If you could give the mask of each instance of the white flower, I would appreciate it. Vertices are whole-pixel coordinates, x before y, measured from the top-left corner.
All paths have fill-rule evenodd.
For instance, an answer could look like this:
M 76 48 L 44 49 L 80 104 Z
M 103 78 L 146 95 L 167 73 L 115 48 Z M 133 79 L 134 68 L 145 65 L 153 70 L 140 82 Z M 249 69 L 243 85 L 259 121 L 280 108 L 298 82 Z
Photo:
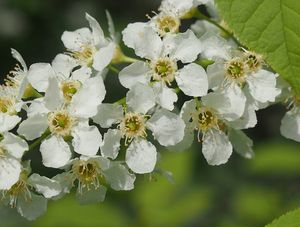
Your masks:
M 151 130 L 155 139 L 163 146 L 170 146 L 178 143 L 183 139 L 185 125 L 183 121 L 175 114 L 163 109 L 156 111 L 152 116 L 148 115 L 149 111 L 155 104 L 155 97 L 151 88 L 146 85 L 140 84 L 135 84 L 127 94 L 126 102 L 128 107 L 124 115 L 122 106 L 111 104 L 104 104 L 100 105 L 98 114 L 92 119 L 102 127 L 106 128 L 110 127 L 114 124 L 118 124 L 117 129 L 109 130 L 104 136 L 104 142 L 101 148 L 101 154 L 105 157 L 113 159 L 117 157 L 120 146 L 119 142 L 121 138 L 125 138 L 125 145 L 129 144 L 126 153 L 125 161 L 129 168 L 134 172 L 139 174 L 153 172 L 157 159 L 157 152 L 154 145 L 146 140 L 147 136 L 147 129 Z
M 114 56 L 116 49 L 116 44 L 111 40 L 105 37 L 102 29 L 97 21 L 92 17 L 88 14 L 86 14 L 86 18 L 89 23 L 90 28 L 81 28 L 74 31 L 73 32 L 65 31 L 62 36 L 62 41 L 72 57 L 76 60 L 79 65 L 86 67 L 92 67 L 96 70 L 100 72 L 107 66 L 109 65 Z
M 236 90 L 240 90 L 237 94 L 246 93 L 251 95 L 248 97 L 255 100 L 257 109 L 262 108 L 260 107 L 265 106 L 270 102 L 275 102 L 275 98 L 281 93 L 280 89 L 276 88 L 276 78 L 278 75 L 263 69 L 262 70 L 263 61 L 261 56 L 249 51 L 245 51 L 241 56 L 228 59 L 224 61 L 218 61 L 213 64 L 208 66 L 207 71 L 209 83 L 210 88 L 215 89 L 221 89 L 231 87 Z
M 52 179 L 35 174 L 30 175 L 30 171 L 29 168 L 23 168 L 20 176 L 15 184 L 7 190 L 3 191 L 2 192 L 4 196 L 4 202 L 12 207 L 17 209 L 18 213 L 22 216 L 29 220 L 33 220 L 45 213 L 47 208 L 47 199 L 53 198 L 53 197 L 58 195 L 62 190 L 58 182 Z M 31 190 L 34 189 L 35 191 Z
M 40 99 L 32 103 L 32 109 L 30 105 L 28 118 L 19 125 L 18 134 L 24 135 L 26 139 L 31 140 L 35 139 L 41 136 L 48 127 L 51 134 L 41 144 L 40 148 L 42 155 L 44 165 L 48 167 L 59 168 L 67 164 L 71 157 L 71 150 L 65 139 L 70 136 L 72 137 L 72 144 L 75 152 L 86 155 L 96 155 L 101 143 L 101 135 L 97 127 L 88 125 L 88 119 L 96 114 L 98 105 L 102 102 L 105 94 L 105 90 L 101 76 L 96 76 L 86 80 L 82 86 L 76 88 L 68 87 L 70 93 L 64 93 L 64 89 L 59 86 L 58 80 L 54 77 L 50 77 L 46 94 L 44 99 Z
M 175 35 L 169 35 L 162 40 L 154 31 L 140 24 L 130 24 L 123 32 L 123 39 L 126 45 L 134 49 L 137 55 L 147 59 L 147 63 L 140 61 L 135 62 L 122 70 L 119 75 L 119 79 L 122 85 L 127 88 L 131 88 L 134 84 L 138 83 L 148 84 L 152 81 L 162 83 L 161 87 L 160 100 L 169 99 L 168 97 L 164 98 L 164 95 L 171 96 L 171 91 L 165 92 L 168 88 L 166 86 L 171 84 L 175 79 L 180 89 L 187 95 L 192 96 L 201 96 L 206 94 L 208 89 L 207 75 L 204 69 L 200 66 L 196 64 L 188 64 L 179 70 L 177 63 L 179 60 L 183 63 L 190 63 L 197 59 L 198 54 L 201 52 L 202 48 L 201 42 L 197 38 L 190 29 L 186 32 Z M 170 102 L 163 107 L 170 106 Z M 138 32 L 138 36 L 134 34 Z
M 132 190 L 134 187 L 135 175 L 130 173 L 123 165 L 117 162 L 112 162 L 105 158 L 100 156 L 81 156 L 80 158 L 72 159 L 66 167 L 70 167 L 70 170 L 62 174 L 55 176 L 54 179 L 58 180 L 61 184 L 63 188 L 62 195 L 70 192 L 71 188 L 74 187 L 74 182 L 77 181 L 78 183 L 77 192 L 76 194 L 77 198 L 81 204 L 85 204 L 101 202 L 105 199 L 105 195 L 107 190 L 106 185 L 110 185 L 112 189 L 117 190 Z
M 28 146 L 26 142 L 22 139 L 16 136 L 11 133 L 6 132 L 1 135 L 0 144 L 0 190 L 7 190 L 13 186 L 18 180 L 21 172 L 21 166 L 20 162 L 24 152 L 28 150 Z

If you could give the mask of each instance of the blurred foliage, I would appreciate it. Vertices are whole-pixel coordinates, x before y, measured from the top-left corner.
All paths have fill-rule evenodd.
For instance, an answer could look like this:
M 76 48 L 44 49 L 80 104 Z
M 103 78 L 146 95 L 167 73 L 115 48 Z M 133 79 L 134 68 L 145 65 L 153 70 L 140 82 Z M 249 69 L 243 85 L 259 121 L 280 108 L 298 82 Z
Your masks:
M 258 112 L 259 125 L 254 129 L 247 130 L 248 135 L 255 141 L 255 149 L 256 157 L 252 160 L 246 160 L 235 154 L 225 166 L 208 166 L 201 153 L 201 146 L 197 143 L 188 151 L 180 153 L 174 153 L 167 151 L 162 151 L 162 161 L 159 165 L 160 168 L 173 172 L 174 184 L 170 183 L 166 178 L 158 174 L 154 174 L 147 178 L 139 177 L 135 185 L 135 190 L 128 192 L 118 192 L 108 191 L 105 202 L 96 205 L 82 206 L 77 204 L 73 195 L 68 196 L 59 201 L 50 201 L 48 211 L 44 216 L 33 222 L 29 222 L 20 217 L 12 209 L 0 207 L 0 227 L 11 227 L 20 226 L 25 227 L 70 226 L 76 227 L 95 226 L 131 226 L 141 227 L 170 226 L 247 227 L 263 226 L 287 211 L 300 207 L 300 176 L 299 171 L 300 165 L 299 144 L 284 140 L 280 137 L 279 128 L 280 121 L 285 111 L 283 107 L 278 105 Z M 146 20 L 145 14 L 157 9 L 160 0 L 126 0 L 122 1 L 116 0 L 71 0 L 44 0 L 0 0 L 0 69 L 1 75 L 5 75 L 16 63 L 10 55 L 9 47 L 13 47 L 20 51 L 28 65 L 39 61 L 50 62 L 56 54 L 64 50 L 59 38 L 64 30 L 72 30 L 88 25 L 84 18 L 84 13 L 88 12 L 99 20 L 106 31 L 105 9 L 109 9 L 116 24 L 117 30 L 120 31 L 130 22 Z M 124 96 L 126 89 L 122 88 L 115 74 L 109 73 L 105 82 L 108 92 L 106 102 L 114 101 Z M 33 154 L 33 169 L 38 171 L 42 174 L 54 174 L 49 170 L 41 165 L 39 152 Z

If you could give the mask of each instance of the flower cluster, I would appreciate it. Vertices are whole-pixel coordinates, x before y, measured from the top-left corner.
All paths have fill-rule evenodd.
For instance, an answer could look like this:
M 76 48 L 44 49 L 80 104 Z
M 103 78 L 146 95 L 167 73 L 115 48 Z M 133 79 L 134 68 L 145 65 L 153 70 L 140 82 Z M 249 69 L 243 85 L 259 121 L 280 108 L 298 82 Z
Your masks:
M 195 138 L 202 146 L 202 152 L 209 165 L 218 165 L 226 163 L 234 150 L 246 158 L 253 158 L 252 142 L 242 130 L 253 127 L 257 124 L 256 111 L 284 99 L 291 100 L 288 111 L 282 121 L 281 131 L 284 136 L 300 142 L 300 99 L 292 98 L 290 88 L 282 93 L 278 82 L 278 75 L 269 70 L 262 56 L 239 46 L 231 36 L 206 21 L 199 20 L 188 29 L 182 26 L 182 20 L 200 16 L 197 6 L 205 4 L 217 23 L 221 26 L 213 6 L 213 0 L 163 0 L 157 13 L 146 22 L 131 23 L 122 31 L 123 43 L 134 50 L 136 58 L 125 56 L 119 45 L 111 17 L 107 12 L 110 36 L 106 37 L 98 22 L 86 13 L 86 17 L 89 27 L 64 32 L 61 38 L 66 50 L 56 56 L 51 63 L 36 63 L 28 67 L 19 53 L 12 48 L 12 56 L 20 63 L 9 74 L 0 89 L 0 189 L 2 193 L 1 202 L 15 208 L 23 217 L 32 220 L 45 213 L 48 199 L 60 199 L 75 188 L 78 201 L 83 204 L 103 201 L 107 190 L 132 190 L 137 175 L 148 174 L 156 171 L 160 156 L 156 146 L 160 145 L 174 151 L 179 150 L 183 151 L 191 146 Z M 104 79 L 108 69 L 118 73 L 119 82 L 128 90 L 126 97 L 113 103 L 104 103 L 106 92 Z M 30 161 L 23 155 L 27 152 L 36 151 L 39 146 L 42 162 L 45 167 L 58 169 L 59 174 L 51 178 L 34 173 L 30 167 Z M 177 93 L 182 93 L 187 100 L 179 110 Z M 129 63 L 120 71 L 116 68 L 121 63 Z

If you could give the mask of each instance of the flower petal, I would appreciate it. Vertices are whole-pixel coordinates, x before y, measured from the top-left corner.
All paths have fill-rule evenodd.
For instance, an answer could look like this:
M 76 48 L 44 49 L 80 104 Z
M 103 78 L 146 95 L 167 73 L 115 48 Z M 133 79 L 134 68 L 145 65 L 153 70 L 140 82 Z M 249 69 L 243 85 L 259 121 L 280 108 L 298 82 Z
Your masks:
M 107 182 L 110 184 L 111 188 L 117 191 L 122 190 L 127 190 L 125 191 L 132 190 L 134 187 L 134 182 L 136 178 L 134 174 L 130 173 L 126 167 L 120 164 L 112 164 L 108 170 L 104 171 L 104 175 Z
M 111 42 L 106 46 L 101 48 L 95 53 L 93 61 L 93 68 L 100 72 L 104 70 L 103 69 L 109 65 L 113 58 L 116 50 L 116 44 L 112 42 Z
M 101 46 L 106 43 L 106 42 L 103 30 L 102 29 L 98 22 L 91 16 L 90 16 L 87 12 L 85 16 L 89 23 L 90 27 L 92 30 L 92 35 L 95 47 L 96 46 Z
M 73 137 L 72 144 L 76 153 L 88 156 L 92 156 L 96 155 L 102 142 L 102 137 L 97 127 L 93 126 L 83 126 L 79 125 L 73 129 L 72 134 Z
M 8 131 L 14 128 L 22 119 L 19 117 L 15 115 L 11 115 L 13 116 L 7 114 L 1 113 L 0 114 L 0 133 Z
M 34 220 L 45 213 L 47 209 L 47 199 L 42 196 L 31 193 L 31 198 L 29 201 L 27 197 L 21 196 L 18 197 L 17 210 L 20 214 L 23 217 L 31 221 Z
M 48 126 L 47 120 L 47 116 L 38 114 L 31 116 L 25 120 L 20 124 L 18 129 L 17 131 L 19 135 L 23 135 L 27 140 L 31 140 L 35 139 L 39 137 L 44 133 Z
M 126 88 L 131 88 L 134 84 L 138 83 L 147 84 L 150 82 L 150 78 L 151 78 L 149 65 L 147 63 L 140 61 L 138 61 L 126 67 L 120 71 L 119 76 L 120 83 Z
M 120 149 L 120 141 L 122 137 L 120 130 L 114 129 L 109 129 L 104 135 L 103 143 L 100 148 L 101 148 L 101 153 L 103 157 L 114 159 L 117 157 Z
M 157 154 L 155 146 L 151 143 L 143 139 L 139 140 L 135 140 L 131 143 L 127 149 L 126 154 L 125 161 L 129 168 L 134 172 L 140 174 L 149 173 L 153 171 L 156 164 L 157 156 Z
M 71 158 L 71 152 L 68 144 L 64 141 L 62 137 L 54 136 L 52 136 L 48 139 L 44 140 L 41 144 L 40 149 L 44 166 L 48 167 L 57 168 L 64 167 L 62 166 L 66 165 Z
M 210 133 L 206 133 L 203 140 L 202 147 L 202 152 L 209 165 L 219 165 L 223 164 L 227 162 L 232 153 L 232 146 L 227 136 L 224 132 L 218 130 L 214 130 Z
M 166 36 L 164 40 L 164 42 L 165 52 L 168 54 L 172 57 L 183 62 L 184 63 L 189 63 L 195 61 L 202 50 L 202 44 L 201 42 L 195 35 L 191 30 L 188 30 L 184 33 L 174 34 Z
M 52 67 L 56 74 L 65 79 L 67 79 L 71 73 L 73 69 L 77 66 L 77 62 L 75 59 L 68 55 L 64 54 L 58 54 L 54 59 L 52 62 Z
M 63 101 L 63 99 L 57 78 L 53 77 L 50 77 L 52 78 L 49 78 L 49 85 L 46 91 L 44 100 L 45 102 L 45 107 L 48 109 L 53 111 L 57 109 L 62 105 Z
M 253 147 L 253 143 L 251 139 L 242 131 L 240 130 L 230 129 L 229 132 L 229 139 L 235 151 L 244 157 L 250 159 L 254 157 Z
M 37 192 L 42 194 L 44 197 L 48 199 L 56 196 L 60 194 L 62 190 L 62 189 L 59 183 L 56 181 L 52 179 L 50 179 L 44 176 L 40 176 L 39 174 L 33 173 L 29 178 L 27 183 L 34 187 Z
M 5 149 L 9 154 L 18 159 L 21 159 L 25 151 L 28 150 L 28 145 L 25 140 L 24 140 L 17 136 L 11 133 L 6 133 L 4 134 L 4 138 L 1 142 L 1 143 L 5 148 Z
M 135 112 L 146 114 L 149 110 L 155 106 L 155 96 L 153 91 L 152 88 L 146 85 L 139 83 L 138 83 L 131 87 L 131 88 L 127 93 L 126 98 L 126 102 L 129 108 L 130 108 Z
M 174 109 L 174 103 L 177 102 L 178 98 L 178 97 L 174 90 L 170 88 L 168 88 L 165 84 L 159 83 L 155 83 L 153 87 L 153 89 L 156 99 L 156 103 L 161 106 L 161 107 L 171 111 Z
M 68 50 L 73 51 L 80 51 L 83 45 L 88 44 L 89 44 L 92 38 L 92 35 L 90 29 L 86 28 L 81 28 L 72 32 L 68 31 L 65 31 L 62 35 L 61 39 L 64 45 Z
M 183 120 L 177 115 L 173 113 L 163 109 L 156 111 L 154 115 L 147 121 L 147 126 L 152 132 L 154 137 L 161 145 L 166 146 L 170 146 L 174 145 L 178 143 L 183 139 L 184 135 L 185 124 Z
M 117 122 L 121 119 L 123 118 L 123 107 L 120 105 L 103 103 L 98 107 L 98 111 L 97 115 L 93 117 L 93 121 L 98 124 L 102 127 L 104 128 L 108 128 L 112 126 L 113 124 Z
M 38 63 L 31 65 L 28 72 L 27 78 L 30 83 L 37 91 L 41 92 L 45 92 L 48 86 L 48 80 L 51 76 L 55 76 L 56 75 L 53 69 L 50 64 L 46 63 Z
M 157 58 L 160 54 L 162 49 L 163 44 L 161 39 L 157 33 L 155 31 L 149 24 L 145 23 L 137 22 L 139 23 L 132 23 L 127 26 L 122 32 L 123 36 L 123 40 L 126 46 L 127 46 L 134 49 L 136 54 L 137 55 L 142 58 L 153 59 Z
M 294 113 L 293 111 L 290 111 L 286 113 L 281 122 L 281 124 L 280 131 L 283 136 L 289 139 L 296 140 L 294 141 L 300 142 L 300 119 L 299 114 L 298 112 Z
M 19 179 L 19 178 L 21 171 L 21 165 L 19 161 L 13 158 L 2 157 L 1 159 L 0 157 L 0 190 L 9 190 Z
M 70 103 L 70 108 L 74 115 L 79 117 L 86 118 L 92 117 L 96 115 L 98 106 L 101 104 L 105 96 L 106 92 L 102 77 L 100 76 L 96 76 L 98 77 L 93 77 L 86 80 L 82 87 L 72 98 L 71 105 Z
M 99 203 L 104 201 L 105 199 L 106 191 L 107 191 L 106 187 L 100 185 L 97 189 L 93 188 L 88 188 L 86 187 L 82 188 L 82 191 L 77 190 L 76 195 L 76 199 L 78 200 L 79 204 L 84 205 Z
M 179 71 L 178 75 L 175 76 L 176 81 L 179 87 L 183 92 L 185 94 L 189 96 L 192 96 L 197 97 L 206 95 L 208 90 L 208 82 L 207 75 L 204 69 L 200 66 L 194 63 L 187 65 L 182 69 Z

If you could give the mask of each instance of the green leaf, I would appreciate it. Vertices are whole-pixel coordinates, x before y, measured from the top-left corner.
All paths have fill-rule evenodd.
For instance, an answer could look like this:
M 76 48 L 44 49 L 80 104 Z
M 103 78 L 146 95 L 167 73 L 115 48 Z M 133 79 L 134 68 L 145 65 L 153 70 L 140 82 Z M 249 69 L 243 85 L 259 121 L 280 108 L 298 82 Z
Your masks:
M 278 219 L 275 220 L 270 224 L 265 227 L 280 227 L 285 226 L 292 227 L 296 227 L 300 226 L 300 209 L 297 209 L 297 210 L 290 212 L 282 216 Z
M 299 24 L 300 18 L 300 0 L 216 0 L 218 10 L 239 41 L 250 49 L 263 55 L 269 65 L 287 81 L 288 81 L 293 88 L 296 94 L 300 96 L 300 28 Z

